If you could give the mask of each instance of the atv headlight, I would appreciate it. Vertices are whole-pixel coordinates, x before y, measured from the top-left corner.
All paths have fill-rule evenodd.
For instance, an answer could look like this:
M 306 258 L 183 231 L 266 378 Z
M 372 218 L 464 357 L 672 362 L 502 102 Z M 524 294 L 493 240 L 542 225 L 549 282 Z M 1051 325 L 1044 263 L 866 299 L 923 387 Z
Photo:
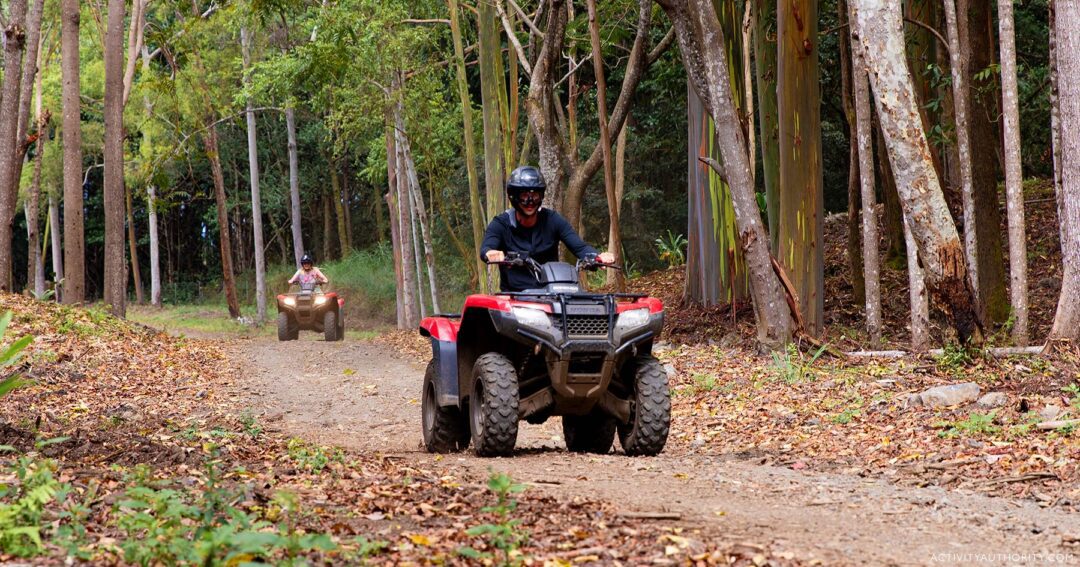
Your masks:
M 283 303 L 288 306 L 293 307 L 291 306 L 295 306 L 296 302 L 296 301 L 295 297 L 287 297 L 283 299 Z
M 317 296 L 314 302 L 316 306 L 319 306 L 327 302 L 327 297 L 325 296 Z
M 550 333 L 552 330 L 552 326 L 550 318 L 547 313 L 540 310 L 521 307 L 515 307 L 511 309 L 514 316 L 520 324 Z
M 649 321 L 649 308 L 640 308 L 631 310 L 625 311 L 618 316 L 616 326 L 617 330 L 625 331 L 646 325 Z

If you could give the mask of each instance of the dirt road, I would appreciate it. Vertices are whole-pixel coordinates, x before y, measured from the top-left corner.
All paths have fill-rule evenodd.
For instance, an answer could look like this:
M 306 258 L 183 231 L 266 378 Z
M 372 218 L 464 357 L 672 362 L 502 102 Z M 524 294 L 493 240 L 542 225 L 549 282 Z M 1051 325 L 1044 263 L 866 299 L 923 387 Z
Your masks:
M 701 532 L 694 537 L 763 544 L 806 560 L 818 559 L 827 564 L 919 565 L 1016 564 L 1080 564 L 1080 548 L 1069 544 L 1080 535 L 1080 516 L 1052 508 L 1043 508 L 1030 501 L 1016 501 L 940 489 L 896 486 L 886 479 L 837 474 L 821 474 L 753 464 L 731 456 L 700 455 L 690 444 L 673 442 L 659 458 L 628 458 L 619 454 L 583 456 L 565 452 L 557 418 L 541 426 L 523 424 L 514 458 L 480 459 L 469 453 L 439 457 L 422 452 L 419 399 L 423 368 L 377 345 L 353 341 L 329 343 L 304 335 L 299 342 L 281 343 L 267 339 L 238 339 L 229 350 L 244 370 L 251 406 L 271 426 L 312 441 L 363 451 L 393 454 L 429 467 L 458 469 L 460 477 L 486 479 L 490 469 L 505 472 L 543 492 L 611 501 L 628 513 L 670 512 L 681 519 L 667 522 Z M 672 435 L 680 432 L 676 421 Z

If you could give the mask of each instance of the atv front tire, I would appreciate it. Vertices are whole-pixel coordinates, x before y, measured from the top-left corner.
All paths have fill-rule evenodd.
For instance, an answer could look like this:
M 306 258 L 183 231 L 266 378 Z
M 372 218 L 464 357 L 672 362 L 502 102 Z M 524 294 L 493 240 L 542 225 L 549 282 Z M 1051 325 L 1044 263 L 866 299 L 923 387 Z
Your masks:
M 668 379 L 665 371 L 658 360 L 650 356 L 645 356 L 630 360 L 625 370 L 632 379 L 631 416 L 629 423 L 617 425 L 620 442 L 627 456 L 651 456 L 659 454 L 664 448 L 669 431 L 671 406 Z
M 422 417 L 423 437 L 426 450 L 432 453 L 449 453 L 464 450 L 470 442 L 467 420 L 457 407 L 440 407 L 437 402 L 435 383 L 437 379 L 435 360 L 431 360 L 428 365 L 425 375 L 422 397 Z
M 298 339 L 298 325 L 291 319 L 287 313 L 279 312 L 277 321 L 278 333 L 278 337 L 279 341 L 289 341 Z
M 334 311 L 327 311 L 323 317 L 324 337 L 326 342 L 332 342 L 337 340 L 338 336 L 338 330 L 337 313 Z
M 473 368 L 473 387 L 469 401 L 471 438 L 476 454 L 482 457 L 504 456 L 512 453 L 515 445 L 518 431 L 519 403 L 518 381 L 515 369 L 506 357 L 497 353 L 486 353 L 477 359 Z
M 616 422 L 614 418 L 595 408 L 590 414 L 582 416 L 565 415 L 562 419 L 564 439 L 568 450 L 572 452 L 605 454 L 609 452 L 613 444 L 616 432 Z

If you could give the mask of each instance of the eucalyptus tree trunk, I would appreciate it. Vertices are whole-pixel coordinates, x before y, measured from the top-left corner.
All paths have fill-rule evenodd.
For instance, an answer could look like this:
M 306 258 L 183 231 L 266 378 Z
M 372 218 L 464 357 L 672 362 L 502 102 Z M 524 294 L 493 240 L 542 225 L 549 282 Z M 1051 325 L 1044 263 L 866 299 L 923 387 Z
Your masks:
M 850 47 L 850 34 L 845 30 L 839 34 L 839 47 L 841 70 L 842 103 L 845 117 L 848 126 L 849 162 L 847 193 L 848 200 L 847 213 L 847 257 L 855 304 L 866 304 L 867 300 L 864 270 L 861 212 L 862 208 L 860 164 L 860 148 L 857 113 L 855 106 L 854 96 L 870 96 L 865 91 L 860 95 L 854 92 L 853 67 L 856 63 L 853 58 L 854 53 Z M 846 0 L 840 0 L 837 5 L 838 17 L 841 26 L 847 27 L 848 15 L 848 8 Z M 866 314 L 869 320 L 869 308 Z
M 880 275 L 874 170 L 873 139 L 869 86 L 865 62 L 860 49 L 850 49 L 851 60 L 850 69 L 853 94 L 852 114 L 849 118 L 855 125 L 855 138 L 853 146 L 858 162 L 854 169 L 859 172 L 860 196 L 862 224 L 862 245 L 861 256 L 863 272 L 861 280 L 864 284 L 864 292 L 867 329 L 871 344 L 875 348 L 880 346 L 882 337 L 882 315 L 880 291 Z M 847 6 L 842 6 L 841 16 L 848 16 Z M 853 28 L 847 35 L 857 42 Z
M 744 133 L 732 99 L 728 63 L 724 48 L 724 35 L 710 0 L 658 0 L 674 25 L 683 60 L 689 77 L 701 97 L 705 107 L 715 120 L 717 140 L 723 159 L 722 170 L 732 190 L 734 212 L 745 256 L 757 323 L 759 344 L 768 348 L 777 348 L 791 340 L 791 319 L 780 281 L 773 268 L 767 232 L 762 224 L 756 199 Z
M 724 159 L 718 142 L 716 125 L 691 84 L 688 88 L 689 140 L 688 179 L 688 232 L 685 299 L 707 306 L 731 303 L 745 299 L 747 292 L 746 272 L 732 198 L 732 189 L 727 181 L 704 161 L 711 159 L 722 165 Z M 738 114 L 744 114 L 744 94 L 747 90 L 740 62 L 743 52 L 739 44 L 742 38 L 735 2 L 731 0 L 724 0 L 714 5 L 724 40 L 723 46 L 730 69 L 732 99 Z
M 332 245 L 333 233 L 332 229 L 333 219 L 333 214 L 331 204 L 331 197 L 328 191 L 324 191 L 321 199 L 321 203 L 323 215 L 322 250 L 322 258 L 329 260 L 332 256 Z
M 63 285 L 61 283 L 64 279 L 64 263 L 62 246 L 61 241 L 61 230 L 59 208 L 54 194 L 49 194 L 48 224 L 52 227 L 51 238 L 51 251 L 55 297 L 57 302 L 63 301 L 62 292 Z
M 251 98 L 246 101 L 246 116 L 249 174 L 251 196 L 255 273 L 256 299 L 257 311 L 256 320 L 259 325 L 265 322 L 267 313 L 265 271 L 265 251 L 262 222 L 257 140 L 257 126 Z M 251 40 L 246 28 L 240 30 L 245 83 L 251 84 L 250 72 L 251 62 L 250 48 Z
M 478 2 L 479 58 L 484 136 L 484 157 L 487 217 L 491 218 L 502 212 L 505 201 L 505 174 L 504 133 L 502 127 L 502 118 L 501 99 L 499 85 L 503 83 L 500 79 L 503 72 L 501 51 L 502 47 L 500 29 L 494 4 L 490 2 Z M 558 199 L 559 189 L 550 185 L 557 180 L 549 179 L 548 205 L 556 208 L 560 206 Z
M 899 0 L 852 0 L 856 15 L 853 19 L 859 39 L 859 46 L 868 64 L 870 80 L 876 97 L 878 114 L 908 226 L 918 244 L 918 256 L 926 273 L 929 292 L 941 300 L 949 312 L 961 343 L 980 338 L 981 329 L 967 275 L 967 268 L 959 235 L 953 222 L 931 159 L 931 151 L 923 129 L 909 71 L 903 57 L 904 49 L 903 26 Z
M 124 0 L 108 0 L 108 18 L 104 52 L 105 74 L 104 109 L 105 136 L 104 141 L 104 187 L 103 191 L 105 215 L 104 269 L 104 301 L 116 317 L 124 317 L 126 313 L 127 283 L 125 252 L 125 209 L 123 133 L 123 50 L 125 7 Z
M 780 205 L 779 220 L 779 251 L 778 256 L 797 292 L 807 332 L 818 337 L 823 330 L 824 308 L 824 225 L 820 115 L 820 74 L 818 60 L 818 0 L 792 0 L 780 3 L 777 16 L 778 60 L 779 172 Z
M 478 277 L 481 293 L 487 293 L 488 287 L 487 277 L 483 277 L 485 267 L 480 255 L 480 247 L 482 243 L 485 221 L 479 194 L 479 184 L 476 163 L 475 135 L 473 129 L 472 103 L 468 88 L 457 0 L 448 0 L 452 37 L 454 48 L 454 61 L 456 73 L 456 81 L 463 114 L 465 159 L 469 185 L 471 227 L 473 236 L 475 271 Z M 516 82 L 514 86 L 516 93 Z
M 207 156 L 211 166 L 212 176 L 214 185 L 218 227 L 219 247 L 221 260 L 224 292 L 230 316 L 234 319 L 240 317 L 241 313 L 237 293 L 233 265 L 233 255 L 230 236 L 228 211 L 224 177 L 220 159 L 217 129 L 211 117 L 206 120 L 210 125 L 203 134 L 204 143 Z
M 80 73 L 79 40 L 80 0 L 61 0 L 61 47 L 63 123 L 62 127 L 64 195 L 64 228 L 63 243 L 64 255 L 63 302 L 69 304 L 81 304 L 85 299 L 84 217 L 83 208 L 82 170 Z
M 160 262 L 158 218 L 156 207 L 156 187 L 151 183 L 147 188 L 147 198 L 150 250 L 151 291 L 150 296 L 150 304 L 156 307 L 162 307 L 162 295 L 160 271 Z
M 297 268 L 300 268 L 300 260 L 304 253 L 304 248 L 301 223 L 302 219 L 300 199 L 298 172 L 298 157 L 296 133 L 295 110 L 292 104 L 288 104 L 285 109 L 287 135 L 289 170 L 290 204 L 290 220 L 294 260 Z M 328 258 L 328 254 L 323 257 Z
M 757 3 L 753 13 L 755 22 L 754 45 L 758 103 L 758 120 L 761 144 L 763 179 L 766 198 L 766 209 L 769 231 L 771 238 L 770 246 L 773 253 L 779 254 L 779 222 L 780 200 L 778 183 L 779 175 L 779 123 L 777 103 L 777 36 L 776 32 L 777 4 L 776 0 L 753 0 Z
M 1000 86 L 997 74 L 980 79 L 977 75 L 997 63 L 995 55 L 997 46 L 993 31 L 993 3 L 982 0 L 957 0 L 958 25 L 962 54 L 968 62 L 964 81 L 969 84 L 969 111 L 967 115 L 971 156 L 974 199 L 976 240 L 977 245 L 979 298 L 988 323 L 1003 323 L 1010 315 L 1004 260 L 1002 222 L 998 186 L 998 168 L 1001 138 L 998 126 Z
M 417 294 L 419 283 L 417 268 L 418 263 L 415 251 L 412 233 L 413 226 L 412 209 L 409 196 L 408 181 L 404 172 L 402 149 L 397 142 L 395 133 L 399 119 L 403 121 L 400 108 L 395 101 L 387 127 L 386 137 L 393 140 L 393 155 L 394 174 L 389 177 L 395 183 L 391 188 L 393 197 L 392 204 L 397 235 L 395 247 L 400 259 L 400 286 L 401 296 L 399 305 L 402 311 L 399 321 L 399 328 L 415 329 L 420 321 L 420 304 L 422 297 Z M 397 78 L 391 96 L 400 96 L 401 80 Z
M 1064 269 L 1060 296 L 1050 336 L 1056 339 L 1080 340 L 1080 83 L 1075 78 L 1080 76 L 1080 2 L 1055 2 L 1051 65 L 1055 70 L 1057 89 L 1056 97 L 1057 107 L 1058 145 L 1057 154 L 1060 159 L 1057 169 L 1059 177 L 1058 214 L 1062 236 L 1061 246 Z
M 1010 282 L 1011 302 L 1014 316 L 1013 333 L 1014 342 L 1022 346 L 1027 344 L 1029 339 L 1027 262 L 1026 239 L 1019 116 L 1016 55 L 1012 0 L 998 0 L 998 16 L 1000 29 L 1001 71 L 1003 111 L 1005 168 L 1009 247 Z
M 400 155 L 403 159 L 403 168 L 408 188 L 410 203 L 420 227 L 424 251 L 433 314 L 441 312 L 438 301 L 438 288 L 436 280 L 436 269 L 434 249 L 432 242 L 427 213 L 414 162 L 411 151 L 411 146 L 404 127 L 403 110 L 397 115 L 400 121 L 395 131 Z
M 23 58 L 22 73 L 20 84 L 16 153 L 13 176 L 14 190 L 17 192 L 25 157 L 31 145 L 29 133 L 31 103 L 34 97 L 35 84 L 40 75 L 38 71 L 39 65 L 39 54 L 41 47 L 41 34 L 44 0 L 35 0 L 29 7 L 29 12 L 26 18 L 26 29 L 25 54 Z
M 385 132 L 384 136 L 386 145 L 388 184 L 388 191 L 385 196 L 388 207 L 391 231 L 391 246 L 395 272 L 396 312 L 396 323 L 398 328 L 403 329 L 409 328 L 407 310 L 411 308 L 412 296 L 406 294 L 405 278 L 406 270 L 403 264 L 403 249 L 400 216 L 400 211 L 398 199 L 397 152 L 394 132 L 395 124 L 394 113 L 388 108 L 385 119 Z M 408 299 L 410 307 L 405 305 Z
M 906 241 L 907 261 L 909 284 L 910 318 L 911 349 L 916 352 L 926 351 L 930 345 L 929 312 L 929 302 L 927 293 L 925 272 L 920 265 L 918 247 L 907 220 L 905 218 L 904 226 Z
M 619 218 L 622 218 L 623 201 L 625 196 L 626 166 L 626 150 L 629 125 L 625 125 L 616 140 L 615 165 L 615 194 L 616 208 Z M 608 251 L 614 254 L 614 242 L 619 241 L 621 246 L 621 239 L 617 239 L 615 233 L 621 231 L 621 226 L 609 227 Z M 615 272 L 622 276 L 623 272 L 615 270 L 608 270 L 607 285 L 616 285 Z
M 340 255 L 343 259 L 351 253 L 348 244 L 348 239 L 344 207 L 342 200 L 342 195 L 340 178 L 338 167 L 337 158 L 332 156 L 328 156 L 330 178 L 332 195 L 336 217 L 337 236 L 340 248 Z
M 623 265 L 619 212 L 619 203 L 616 194 L 612 155 L 611 150 L 612 141 L 608 126 L 608 114 L 606 96 L 606 80 L 604 74 L 602 53 L 599 32 L 599 24 L 597 18 L 596 0 L 587 0 L 590 39 L 593 58 L 594 77 L 596 81 L 600 137 L 604 166 L 604 183 L 609 213 L 609 246 L 615 257 L 615 264 Z M 622 293 L 626 286 L 624 273 L 620 270 L 613 270 L 615 287 Z
M 36 141 L 34 160 L 34 167 L 29 195 L 26 206 L 26 215 L 28 234 L 29 269 L 28 281 L 37 297 L 41 297 L 45 292 L 44 267 L 38 230 L 40 213 L 40 192 L 43 156 L 44 145 L 47 138 L 48 116 L 42 114 L 40 89 L 39 85 L 36 107 L 38 137 Z
M 969 140 L 968 107 L 970 96 L 967 82 L 968 68 L 966 45 L 962 45 L 958 27 L 955 0 L 944 0 L 946 28 L 949 44 L 949 51 L 958 153 L 964 221 L 964 243 L 965 255 L 971 287 L 976 305 L 981 317 L 985 319 L 985 310 L 981 304 L 979 276 L 978 247 L 976 226 L 978 221 L 974 197 L 971 149 Z
M 13 223 L 16 210 L 18 180 L 14 177 L 18 159 L 18 148 L 23 140 L 17 140 L 20 102 L 20 91 L 23 57 L 26 39 L 26 0 L 11 0 L 9 4 L 9 14 L 3 34 L 3 74 L 4 80 L 0 89 L 0 291 L 12 291 L 13 253 L 12 249 Z

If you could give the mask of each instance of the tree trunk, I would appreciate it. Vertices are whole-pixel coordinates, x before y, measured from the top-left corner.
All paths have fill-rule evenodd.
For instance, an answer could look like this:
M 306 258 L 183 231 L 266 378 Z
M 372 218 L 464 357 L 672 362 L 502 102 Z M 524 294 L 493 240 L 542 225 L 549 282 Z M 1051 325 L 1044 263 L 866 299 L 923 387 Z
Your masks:
M 61 239 L 61 233 L 59 207 L 56 201 L 55 195 L 49 194 L 49 217 L 48 222 L 53 227 L 51 235 L 51 250 L 55 299 L 59 302 L 65 299 L 62 297 L 63 287 L 61 283 L 64 279 L 64 263 Z
M 337 159 L 332 156 L 328 156 L 330 178 L 331 182 L 331 188 L 336 216 L 337 236 L 340 248 L 342 258 L 348 256 L 351 252 L 348 245 L 348 239 L 344 208 L 342 201 L 342 196 L 340 179 L 338 168 Z
M 903 57 L 904 38 L 899 0 L 854 0 L 855 14 L 854 22 L 858 34 L 860 47 L 867 61 L 881 125 L 905 216 L 918 247 L 918 255 L 926 273 L 928 289 L 947 307 L 961 344 L 980 337 L 981 330 L 967 276 L 967 269 L 960 237 L 953 222 L 931 159 L 931 151 L 923 129 L 909 71 Z
M 39 135 L 36 142 L 33 173 L 29 196 L 26 207 L 26 215 L 28 234 L 29 271 L 28 276 L 28 285 L 32 287 L 36 296 L 41 297 L 45 291 L 44 272 L 41 251 L 40 236 L 38 232 L 40 212 L 40 191 L 42 167 L 42 161 L 44 146 L 47 137 L 44 132 L 48 121 L 47 117 L 40 114 L 40 96 L 38 102 L 37 122 Z
M 530 126 L 536 137 L 540 168 L 547 184 L 547 203 L 555 210 L 561 209 L 571 166 L 567 154 L 554 114 L 553 103 L 555 99 L 554 85 L 558 78 L 567 24 L 567 11 L 564 6 L 564 0 L 546 0 L 545 9 L 547 20 L 544 30 L 544 38 L 532 68 L 526 106 Z M 576 226 L 576 218 L 566 217 L 572 226 Z M 490 200 L 488 206 L 489 213 L 493 210 Z M 481 9 L 488 2 L 480 3 Z
M 470 216 L 475 254 L 474 260 L 477 274 L 485 274 L 485 266 L 480 257 L 480 248 L 483 237 L 485 222 L 485 215 L 481 205 L 478 186 L 479 182 L 476 161 L 475 135 L 473 129 L 472 103 L 468 87 L 459 17 L 458 0 L 448 0 L 452 34 L 457 87 L 463 115 L 465 158 L 469 185 L 470 207 Z M 488 293 L 487 278 L 478 277 L 481 293 Z
M 136 303 L 140 305 L 145 304 L 144 290 L 141 278 L 141 272 L 138 255 L 137 244 L 137 238 L 133 210 L 133 200 L 130 187 L 125 183 L 124 187 L 127 230 L 127 236 L 131 268 L 130 270 L 136 294 Z
M 820 116 L 820 76 L 818 60 L 818 0 L 792 0 L 780 4 L 778 11 L 778 100 L 780 165 L 779 174 L 780 205 L 779 222 L 779 258 L 794 286 L 807 330 L 812 336 L 820 336 L 823 329 L 824 307 L 824 272 L 823 197 Z
M 757 84 L 758 108 L 758 117 L 761 145 L 763 179 L 766 197 L 766 210 L 771 238 L 770 246 L 773 253 L 777 254 L 779 250 L 779 221 L 780 201 L 778 184 L 779 174 L 779 123 L 777 103 L 777 53 L 776 16 L 777 2 L 773 0 L 755 0 L 754 18 L 756 27 L 754 35 L 755 68 Z
M 773 268 L 768 242 L 768 234 L 761 222 L 750 171 L 744 133 L 733 103 L 723 33 L 710 0 L 657 0 L 673 23 L 687 73 L 709 112 L 716 122 L 717 139 L 723 159 L 723 169 L 732 191 L 734 211 L 746 260 L 757 321 L 758 339 L 763 346 L 776 348 L 788 342 L 791 334 L 791 318 L 780 282 Z
M 385 135 L 388 175 L 388 191 L 385 197 L 388 207 L 391 232 L 391 245 L 395 271 L 396 313 L 396 323 L 399 329 L 410 328 L 407 320 L 405 284 L 405 269 L 403 265 L 401 225 L 397 196 L 398 191 L 397 168 L 397 151 L 393 130 L 396 124 L 392 110 L 388 109 L 385 121 Z
M 1056 2 L 1053 29 L 1053 57 L 1051 64 L 1055 69 L 1056 77 L 1066 77 L 1066 80 L 1057 80 L 1057 115 L 1059 148 L 1056 152 L 1060 159 L 1057 169 L 1060 177 L 1058 201 L 1062 238 L 1062 260 L 1064 267 L 1061 292 L 1050 336 L 1055 339 L 1080 340 L 1080 83 L 1076 79 L 1080 74 L 1080 2 Z
M 302 222 L 298 173 L 298 158 L 296 134 L 295 111 L 291 104 L 286 106 L 285 112 L 288 144 L 289 177 L 290 197 L 290 217 L 293 246 L 293 250 L 296 266 L 299 270 L 300 264 L 300 258 L 304 255 L 304 250 L 301 220 Z M 324 258 L 330 258 L 326 254 Z
M 852 75 L 853 53 L 850 47 L 850 34 L 842 31 L 839 35 L 839 43 L 841 70 L 842 103 L 845 117 L 848 126 L 849 148 L 849 164 L 847 194 L 848 198 L 847 216 L 847 258 L 855 303 L 866 305 L 867 296 L 864 269 L 861 212 L 862 205 L 861 192 L 860 152 L 857 117 L 853 95 L 854 88 Z M 846 26 L 848 19 L 848 9 L 846 0 L 840 0 L 837 5 L 840 25 Z M 859 96 L 869 96 L 864 92 Z M 870 314 L 867 310 L 868 321 Z M 874 226 L 876 232 L 876 220 Z
M 885 141 L 875 113 L 872 126 L 873 132 L 873 140 L 876 146 L 876 159 L 877 173 L 882 185 L 881 193 L 884 211 L 883 211 L 886 245 L 885 263 L 894 266 L 903 266 L 906 262 L 906 240 L 904 232 L 903 213 L 894 179 L 892 173 Z
M 918 245 L 905 218 L 904 226 L 906 241 L 907 261 L 909 281 L 911 348 L 914 352 L 921 352 L 926 350 L 930 344 L 929 315 L 929 303 L 927 295 L 925 274 L 919 262 Z
M 946 27 L 948 36 L 955 119 L 964 221 L 964 246 L 969 278 L 976 306 L 981 318 L 986 319 L 985 309 L 981 302 L 979 266 L 977 253 L 978 247 L 976 226 L 978 221 L 976 211 L 972 175 L 972 162 L 969 138 L 968 107 L 970 96 L 967 81 L 968 74 L 967 45 L 962 45 L 958 29 L 955 0 L 944 0 Z
M 504 134 L 502 127 L 499 86 L 503 69 L 501 63 L 501 36 L 496 9 L 493 2 L 479 2 L 478 7 L 479 55 L 484 135 L 484 157 L 487 215 L 490 219 L 504 210 L 505 198 L 504 181 L 505 177 Z M 558 189 L 550 185 L 557 180 L 549 179 L 548 195 L 557 197 Z M 549 205 L 559 207 L 557 201 L 549 199 Z
M 850 70 L 853 92 L 852 113 L 848 119 L 855 124 L 855 138 L 851 147 L 859 162 L 852 168 L 859 172 L 862 227 L 862 247 L 860 257 L 863 265 L 864 301 L 867 323 L 867 330 L 872 348 L 879 348 L 882 338 L 882 323 L 878 237 L 874 172 L 873 139 L 868 79 L 865 62 L 860 49 L 849 49 L 851 57 Z M 848 7 L 841 2 L 842 16 L 848 16 Z M 857 43 L 853 28 L 847 35 Z
M 626 176 L 626 149 L 629 127 L 627 123 L 620 133 L 616 141 L 615 164 L 615 196 L 616 208 L 621 225 L 623 202 L 625 194 Z M 614 242 L 618 241 L 621 247 L 621 240 L 615 236 L 616 229 L 621 232 L 621 226 L 616 227 L 609 227 L 609 246 L 608 251 L 614 254 Z M 609 269 L 606 281 L 607 285 L 617 285 L 617 280 L 613 275 L 617 272 L 620 276 L 625 272 Z
M 619 222 L 619 205 L 615 189 L 613 157 L 611 151 L 612 141 L 608 126 L 608 115 L 606 97 L 606 81 L 604 76 L 603 61 L 599 32 L 599 24 L 597 20 L 596 0 L 587 0 L 588 15 L 594 74 L 596 82 L 600 136 L 604 166 L 604 183 L 609 213 L 609 233 L 611 237 L 608 247 L 614 251 L 616 265 L 623 265 L 620 227 Z M 624 273 L 620 270 L 613 272 L 617 291 L 624 292 L 626 286 Z
M 150 304 L 156 307 L 162 307 L 162 295 L 160 271 L 159 235 L 156 196 L 156 187 L 151 183 L 147 188 L 148 197 L 147 204 L 149 220 L 150 257 L 151 285 Z
M 351 168 L 347 157 L 342 160 L 341 182 L 343 208 L 345 220 L 346 240 L 350 251 L 354 250 L 353 236 L 352 213 L 351 206 L 352 200 L 350 190 Z
M 432 309 L 433 313 L 441 313 L 438 301 L 438 287 L 436 281 L 436 268 L 434 250 L 431 237 L 426 209 L 416 170 L 415 164 L 412 157 L 410 144 L 405 131 L 402 111 L 398 116 L 401 120 L 396 131 L 398 144 L 401 149 L 400 154 L 404 159 L 404 168 L 409 189 L 410 202 L 420 226 L 424 249 L 424 256 L 427 270 Z
M 222 266 L 223 284 L 230 317 L 236 320 L 241 314 L 237 294 L 233 266 L 233 255 L 230 237 L 228 212 L 224 178 L 219 155 L 219 149 L 217 130 L 216 125 L 210 125 L 203 134 L 207 157 L 210 161 L 215 191 L 215 196 L 219 234 L 219 246 Z M 212 123 L 212 118 L 207 120 Z
M 323 228 L 322 257 L 328 261 L 332 256 L 333 224 L 333 215 L 331 201 L 332 197 L 327 190 L 322 196 L 323 222 Z
M 249 97 L 246 104 L 246 119 L 252 215 L 255 273 L 255 288 L 257 311 L 256 322 L 261 325 L 265 322 L 267 313 L 265 271 L 265 251 L 262 219 L 257 140 L 257 125 L 252 101 Z M 240 31 L 241 37 L 243 66 L 245 71 L 245 82 L 250 84 L 251 51 L 251 39 L 246 29 L 242 27 Z
M 984 0 L 958 0 L 959 32 L 962 45 L 967 45 L 969 61 L 965 78 L 969 85 L 969 140 L 973 167 L 972 176 L 975 206 L 977 252 L 980 290 L 978 294 L 989 323 L 1003 323 L 1010 316 L 1010 308 L 1006 288 L 1001 211 L 998 193 L 998 172 L 1000 135 L 998 131 L 999 101 L 1000 91 L 996 75 L 982 81 L 977 80 L 975 75 L 993 65 L 996 43 L 993 34 L 992 3 Z
M 124 317 L 126 313 L 127 283 L 125 252 L 125 216 L 124 165 L 123 141 L 124 137 L 123 112 L 123 50 L 125 7 L 124 0 L 109 0 L 107 29 L 104 48 L 105 80 L 104 121 L 105 125 L 104 150 L 104 186 L 103 190 L 105 217 L 104 268 L 104 280 L 103 299 L 115 316 Z
M 31 145 L 29 134 L 31 102 L 34 96 L 35 85 L 40 74 L 38 70 L 39 54 L 41 47 L 41 34 L 44 0 L 34 0 L 26 19 L 26 26 L 25 55 L 23 59 L 22 72 L 20 83 L 17 132 L 16 137 L 16 157 L 14 162 L 13 179 L 13 187 L 17 194 L 25 157 Z
M 13 253 L 12 249 L 13 223 L 16 211 L 18 179 L 14 177 L 18 159 L 18 148 L 23 141 L 17 140 L 20 103 L 20 91 L 23 59 L 26 37 L 26 0 L 12 0 L 9 4 L 9 14 L 3 34 L 3 82 L 0 91 L 0 291 L 12 291 Z
M 63 114 L 62 135 L 64 171 L 64 238 L 64 258 L 63 301 L 68 304 L 82 304 L 85 299 L 85 266 L 82 173 L 81 116 L 79 46 L 80 2 L 76 0 L 61 0 L 62 67 L 63 85 L 62 94 Z
M 1027 345 L 1029 340 L 1028 319 L 1028 292 L 1026 238 L 1019 119 L 1017 72 L 1012 0 L 998 0 L 998 15 L 1000 27 L 1001 67 L 1004 134 L 1005 173 L 1009 240 L 1009 253 L 1011 302 L 1015 319 L 1012 334 L 1015 344 L 1022 346 Z

